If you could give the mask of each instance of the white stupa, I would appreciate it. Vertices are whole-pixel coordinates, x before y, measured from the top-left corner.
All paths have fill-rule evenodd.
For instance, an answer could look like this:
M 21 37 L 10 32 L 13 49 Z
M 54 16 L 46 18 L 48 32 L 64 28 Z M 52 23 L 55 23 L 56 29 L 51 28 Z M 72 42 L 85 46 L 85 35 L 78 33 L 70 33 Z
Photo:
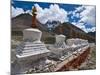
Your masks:
M 60 35 L 56 35 L 56 42 L 54 46 L 58 48 L 66 48 L 67 47 L 65 43 L 65 40 L 66 36 L 62 35 L 61 33 Z
M 64 53 L 61 53 L 67 49 L 67 44 L 66 46 L 65 39 L 66 37 L 65 36 L 61 34 L 62 35 L 56 35 L 55 38 L 56 36 L 56 41 L 54 45 L 49 48 L 50 49 L 52 53 L 56 54 L 58 57 L 62 55 Z
M 34 28 L 31 28 L 23 30 L 23 41 L 16 49 L 17 54 L 16 55 L 18 59 L 23 60 L 32 60 L 30 61 L 38 60 L 40 58 L 44 57 L 48 55 L 49 51 L 46 47 L 45 44 L 40 41 L 42 33 L 40 30 Z

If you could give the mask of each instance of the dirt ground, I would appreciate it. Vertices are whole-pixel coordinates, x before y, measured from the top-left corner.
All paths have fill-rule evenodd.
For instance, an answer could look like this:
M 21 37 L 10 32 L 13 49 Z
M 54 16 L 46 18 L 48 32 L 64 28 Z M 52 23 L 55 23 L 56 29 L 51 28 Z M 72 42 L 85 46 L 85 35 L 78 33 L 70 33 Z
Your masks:
M 88 57 L 84 63 L 80 66 L 79 70 L 92 70 L 96 69 L 96 45 L 94 43 L 90 43 L 90 50 L 91 48 L 90 53 Z

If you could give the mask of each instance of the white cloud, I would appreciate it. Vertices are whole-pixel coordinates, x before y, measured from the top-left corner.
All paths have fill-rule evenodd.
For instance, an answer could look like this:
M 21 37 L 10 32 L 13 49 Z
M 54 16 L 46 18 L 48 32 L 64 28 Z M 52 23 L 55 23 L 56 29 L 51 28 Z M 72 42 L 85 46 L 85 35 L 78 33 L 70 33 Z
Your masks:
M 77 21 L 79 22 L 73 22 L 71 23 L 78 27 L 85 31 L 86 32 L 90 32 L 95 31 L 95 18 L 96 20 L 95 15 L 96 17 L 95 13 L 96 15 L 95 11 L 95 7 L 93 6 L 79 6 L 81 7 L 77 7 L 74 11 L 71 11 L 70 14 L 72 14 L 71 18 L 74 19 L 72 18 L 76 17 L 81 19 Z M 86 25 L 89 25 L 90 27 L 91 28 L 87 28 Z
M 43 24 L 45 24 L 48 20 L 53 21 L 60 21 L 62 23 L 68 20 L 67 16 L 67 12 L 63 9 L 61 8 L 56 4 L 53 5 L 52 3 L 49 7 L 50 8 L 44 8 L 44 9 L 37 4 L 36 3 L 33 7 L 35 6 L 37 9 L 37 19 Z M 33 11 L 29 10 L 25 11 L 21 8 L 16 7 L 15 9 L 12 5 L 12 17 L 15 17 L 21 14 L 28 13 L 32 15 L 31 11 L 32 12 Z
M 80 6 L 74 9 L 76 10 L 73 12 L 82 12 L 84 10 L 84 6 Z
M 28 13 L 32 15 L 31 12 L 31 10 L 24 11 L 22 8 L 17 8 L 19 7 L 14 8 L 12 5 L 12 13 L 11 14 L 12 18 L 17 16 L 21 14 Z
M 85 29 L 88 31 L 86 32 L 92 32 L 96 31 L 96 27 L 91 27 L 93 28 L 89 28 Z
M 95 26 L 95 15 L 96 17 L 95 12 L 95 7 L 93 6 L 84 6 L 85 10 L 80 13 L 80 18 L 81 16 L 80 22 L 84 22 L 88 24 L 89 25 Z
M 12 17 L 15 17 L 25 12 L 24 11 L 22 8 L 14 8 L 12 5 Z
M 67 14 L 68 14 L 65 10 L 61 8 L 56 4 L 53 5 L 52 3 L 49 7 L 50 8 L 44 8 L 44 9 L 37 4 L 33 5 L 37 8 L 37 19 L 43 24 L 44 24 L 48 21 L 60 21 L 62 23 L 66 21 L 68 21 Z
M 32 10 L 26 10 L 28 11 L 24 11 L 24 13 L 28 13 L 28 14 L 32 15 Z

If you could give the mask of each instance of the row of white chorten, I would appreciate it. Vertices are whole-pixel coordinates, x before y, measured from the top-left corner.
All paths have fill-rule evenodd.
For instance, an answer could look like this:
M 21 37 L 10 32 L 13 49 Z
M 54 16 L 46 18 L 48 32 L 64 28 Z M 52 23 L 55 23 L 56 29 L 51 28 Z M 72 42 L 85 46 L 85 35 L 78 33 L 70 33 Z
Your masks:
M 16 51 L 16 55 L 18 59 L 24 59 L 24 61 L 27 57 L 34 56 L 34 59 L 31 60 L 36 60 L 43 57 L 49 55 L 47 54 L 51 52 L 49 51 L 51 50 L 52 52 L 56 50 L 57 51 L 59 52 L 59 50 L 62 51 L 60 50 L 65 50 L 66 48 L 70 46 L 71 48 L 71 46 L 74 47 L 78 46 L 79 45 L 83 45 L 81 44 L 85 45 L 88 44 L 88 41 L 86 40 L 76 38 L 78 39 L 68 39 L 65 44 L 65 38 L 67 38 L 63 35 L 56 35 L 56 41 L 54 45 L 50 47 L 49 48 L 50 50 L 49 50 L 48 50 L 43 42 L 41 42 L 41 39 L 40 41 L 42 34 L 43 33 L 39 30 L 34 28 L 28 28 L 30 29 L 25 29 L 23 32 L 23 41 L 18 47 L 17 45 Z

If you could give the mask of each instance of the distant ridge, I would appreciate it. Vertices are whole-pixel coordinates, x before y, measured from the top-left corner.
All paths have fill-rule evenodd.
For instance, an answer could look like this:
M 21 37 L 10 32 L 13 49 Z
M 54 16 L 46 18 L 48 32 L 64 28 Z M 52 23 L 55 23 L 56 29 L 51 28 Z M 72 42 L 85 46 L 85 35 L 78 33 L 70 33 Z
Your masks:
M 95 41 L 95 36 L 94 36 L 90 33 L 86 33 L 81 29 L 72 24 L 68 22 L 63 23 L 55 22 L 56 21 L 46 23 L 46 24 L 41 24 L 38 20 L 37 23 L 38 29 L 40 29 L 43 33 L 45 37 L 46 35 L 46 37 L 50 35 L 51 37 L 53 33 L 54 34 L 61 34 L 66 35 L 67 38 L 79 38 L 86 39 L 90 41 Z M 22 29 L 30 28 L 32 24 L 32 16 L 30 14 L 26 13 L 27 14 L 20 14 L 20 15 L 15 17 L 11 19 L 12 21 L 11 20 L 12 25 L 11 23 L 12 33 L 15 31 L 15 32 L 18 31 L 22 32 L 24 30 Z M 47 26 L 47 24 L 51 24 L 55 24 L 55 25 L 55 26 L 50 32 Z M 60 24 L 58 25 L 56 25 L 56 24 Z

